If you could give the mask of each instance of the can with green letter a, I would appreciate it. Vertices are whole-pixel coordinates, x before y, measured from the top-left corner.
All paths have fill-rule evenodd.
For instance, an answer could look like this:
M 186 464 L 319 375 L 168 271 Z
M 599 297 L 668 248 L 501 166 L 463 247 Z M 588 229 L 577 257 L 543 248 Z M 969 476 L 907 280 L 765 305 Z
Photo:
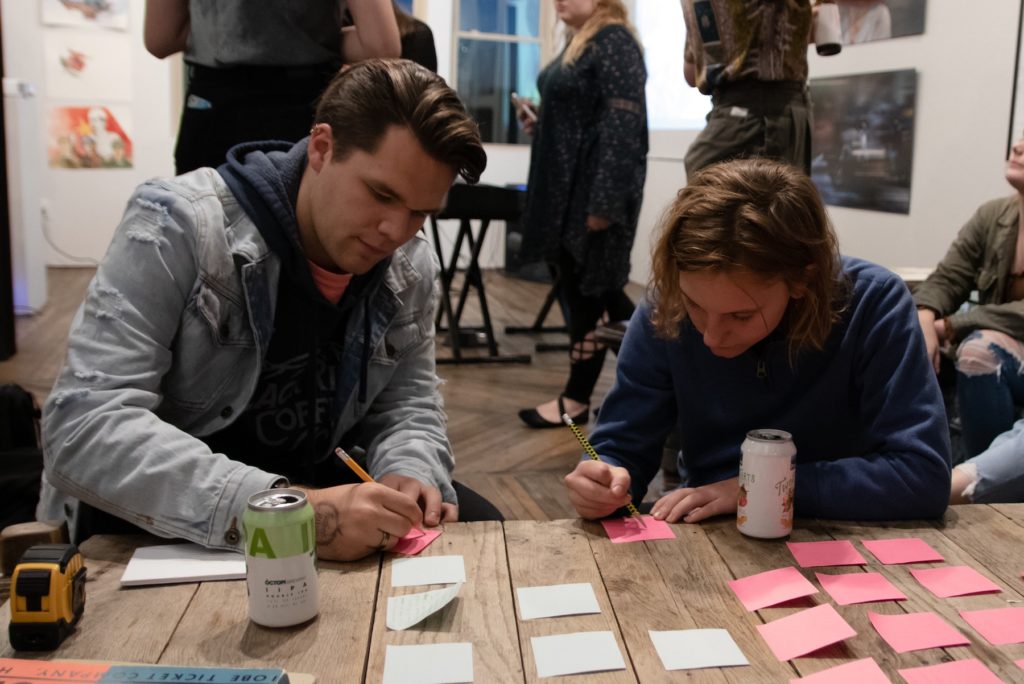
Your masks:
M 313 511 L 304 492 L 297 489 L 280 488 L 262 491 L 249 497 L 247 508 L 243 516 L 243 528 L 245 536 L 246 577 L 250 616 L 252 622 L 269 627 L 281 627 L 299 624 L 315 617 L 318 612 L 318 589 L 315 552 L 316 540 Z

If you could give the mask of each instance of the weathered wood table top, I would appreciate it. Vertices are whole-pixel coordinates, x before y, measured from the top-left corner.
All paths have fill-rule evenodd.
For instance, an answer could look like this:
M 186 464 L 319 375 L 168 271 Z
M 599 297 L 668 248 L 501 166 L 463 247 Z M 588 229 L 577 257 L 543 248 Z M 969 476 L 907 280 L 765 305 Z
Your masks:
M 385 625 L 386 597 L 422 591 L 429 587 L 391 588 L 391 555 L 378 555 L 353 563 L 320 562 L 320 613 L 317 619 L 296 628 L 262 628 L 248 621 L 245 585 L 241 580 L 120 589 L 119 577 L 136 545 L 155 543 L 155 538 L 95 537 L 82 545 L 88 569 L 86 613 L 75 631 L 54 654 L 25 654 L 11 650 L 5 627 L 0 638 L 0 657 L 87 659 L 200 666 L 277 667 L 314 674 L 320 683 L 381 682 L 386 645 L 472 642 L 475 682 L 537 682 L 530 637 L 599 629 L 613 631 L 628 666 L 625 671 L 551 678 L 543 681 L 629 682 L 783 682 L 855 659 L 872 656 L 895 683 L 902 681 L 896 669 L 977 657 L 1006 682 L 1024 681 L 1024 672 L 1013 662 L 1024 657 L 1024 645 L 992 646 L 960 618 L 959 610 L 1003 607 L 1024 603 L 1024 504 L 950 507 L 943 521 L 868 523 L 798 520 L 790 541 L 850 539 L 862 552 L 869 565 L 816 569 L 828 573 L 878 571 L 904 591 L 909 600 L 835 607 L 859 634 L 845 642 L 788 662 L 778 662 L 754 627 L 831 599 L 824 591 L 786 606 L 747 612 L 726 584 L 731 579 L 796 564 L 783 541 L 754 541 L 737 533 L 733 519 L 721 518 L 698 525 L 675 525 L 677 540 L 612 545 L 599 525 L 576 520 L 452 524 L 422 555 L 463 555 L 468 580 L 453 603 L 406 632 L 389 631 Z M 970 565 L 1001 586 L 1002 593 L 945 599 L 936 598 L 909 575 L 909 569 L 938 564 L 882 565 L 858 543 L 859 539 L 919 536 L 944 556 L 948 565 Z M 752 664 L 745 667 L 668 672 L 663 668 L 647 631 L 696 628 L 727 628 Z M 867 611 L 882 613 L 934 611 L 972 640 L 970 646 L 896 654 L 870 626 Z M 518 616 L 514 588 L 573 582 L 591 582 L 601 607 L 600 614 L 521 621 Z M 800 570 L 816 587 L 815 569 Z M 8 603 L 0 611 L 3 626 L 9 623 Z

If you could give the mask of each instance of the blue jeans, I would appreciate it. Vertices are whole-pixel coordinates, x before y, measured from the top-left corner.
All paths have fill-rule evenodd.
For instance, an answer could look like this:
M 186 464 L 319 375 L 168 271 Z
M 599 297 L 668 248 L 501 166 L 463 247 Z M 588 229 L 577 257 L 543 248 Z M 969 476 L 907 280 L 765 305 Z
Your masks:
M 988 448 L 978 455 L 960 464 L 957 468 L 973 471 L 974 483 L 966 488 L 964 493 L 973 503 L 1007 503 L 1024 501 L 1024 419 L 1015 422 L 1010 430 L 1003 433 L 996 437 Z
M 975 331 L 963 341 L 957 351 L 957 397 L 962 425 L 963 442 L 968 458 L 985 452 L 996 437 L 1010 429 L 1017 417 L 1017 406 L 1024 404 L 1024 379 L 1022 359 L 1010 350 L 1019 351 L 1020 343 L 1006 335 L 993 331 Z

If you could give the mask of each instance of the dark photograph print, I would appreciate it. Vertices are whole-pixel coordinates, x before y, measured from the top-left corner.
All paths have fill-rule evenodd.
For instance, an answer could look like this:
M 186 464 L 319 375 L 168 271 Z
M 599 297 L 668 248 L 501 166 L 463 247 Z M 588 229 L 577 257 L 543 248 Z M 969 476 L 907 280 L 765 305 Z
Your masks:
M 813 105 L 812 156 L 812 177 L 826 204 L 894 213 L 909 214 L 917 75 L 914 69 L 814 79 L 809 83 Z
M 925 0 L 838 0 L 841 28 L 842 41 L 844 45 L 849 45 L 922 34 L 924 30 L 925 14 Z

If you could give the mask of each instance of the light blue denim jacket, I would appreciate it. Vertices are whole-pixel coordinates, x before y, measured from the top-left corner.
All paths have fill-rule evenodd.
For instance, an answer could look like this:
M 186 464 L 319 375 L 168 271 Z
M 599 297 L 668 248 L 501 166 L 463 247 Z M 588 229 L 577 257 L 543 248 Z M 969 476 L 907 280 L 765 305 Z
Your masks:
M 242 413 L 256 388 L 272 331 L 281 264 L 216 171 L 203 168 L 172 180 L 152 180 L 137 188 L 72 325 L 66 361 L 44 410 L 44 472 L 39 519 L 68 519 L 73 535 L 79 499 L 160 536 L 182 538 L 210 547 L 235 548 L 247 497 L 270 486 L 279 477 L 212 452 L 200 438 L 223 429 Z M 357 424 L 370 441 L 366 443 L 370 473 L 376 478 L 392 472 L 438 486 L 446 502 L 456 502 L 450 474 L 454 466 L 435 366 L 433 326 L 438 264 L 428 243 L 420 235 L 393 254 L 382 283 L 366 306 L 354 307 L 344 347 L 361 349 L 364 311 L 372 317 L 366 403 L 359 403 L 360 355 L 348 355 L 338 370 L 344 405 L 334 432 L 333 443 Z

